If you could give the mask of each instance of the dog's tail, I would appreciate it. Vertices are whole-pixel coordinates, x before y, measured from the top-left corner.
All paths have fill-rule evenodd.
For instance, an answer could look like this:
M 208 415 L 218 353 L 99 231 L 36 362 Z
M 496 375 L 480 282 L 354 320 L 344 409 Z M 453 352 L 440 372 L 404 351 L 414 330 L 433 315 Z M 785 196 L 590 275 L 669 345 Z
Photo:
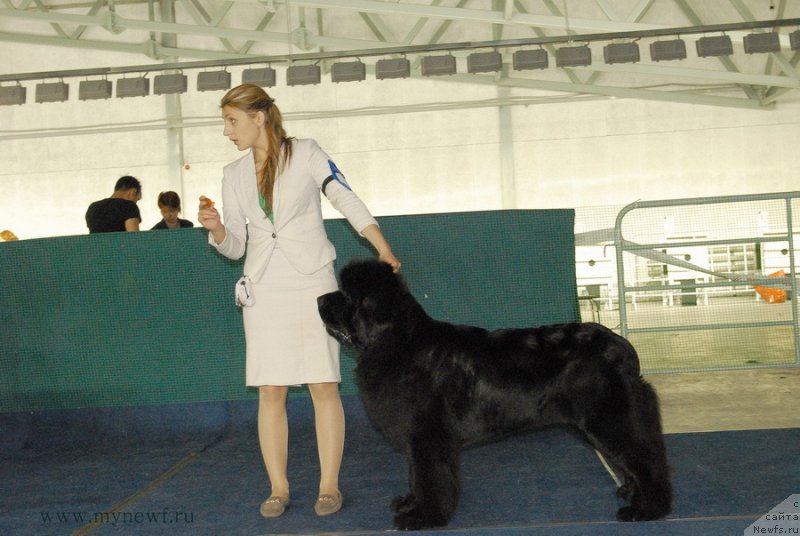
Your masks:
M 631 504 L 638 512 L 637 519 L 656 519 L 666 516 L 671 510 L 673 496 L 662 426 L 658 395 L 652 386 L 642 377 L 638 377 L 634 385 L 633 398 L 639 403 L 633 404 L 631 417 L 636 435 L 640 436 L 639 447 L 643 463 L 640 467 L 638 494 L 631 498 Z

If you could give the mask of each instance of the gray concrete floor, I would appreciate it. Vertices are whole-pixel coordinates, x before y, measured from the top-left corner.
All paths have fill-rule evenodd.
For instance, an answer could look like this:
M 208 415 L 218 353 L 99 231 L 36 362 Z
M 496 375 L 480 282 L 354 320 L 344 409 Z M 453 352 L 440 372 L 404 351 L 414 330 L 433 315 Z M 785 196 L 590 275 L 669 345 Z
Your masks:
M 661 374 L 646 375 L 647 380 L 655 387 L 660 398 L 664 431 L 670 433 L 719 431 L 758 429 L 793 428 L 800 427 L 800 368 L 765 369 Z
M 800 368 L 796 364 L 791 326 L 775 326 L 764 328 L 744 328 L 633 334 L 628 337 L 637 349 L 645 376 L 654 386 L 660 397 L 664 430 L 669 433 L 788 428 L 800 428 Z M 792 317 L 791 302 L 775 305 L 744 296 L 740 298 L 711 299 L 694 307 L 666 306 L 660 301 L 641 303 L 636 308 L 628 307 L 628 327 L 669 326 L 741 322 L 788 321 Z M 620 319 L 618 310 L 601 307 L 598 317 L 601 323 L 619 332 Z M 597 311 L 592 311 L 587 302 L 581 302 L 581 313 L 584 321 L 597 320 Z

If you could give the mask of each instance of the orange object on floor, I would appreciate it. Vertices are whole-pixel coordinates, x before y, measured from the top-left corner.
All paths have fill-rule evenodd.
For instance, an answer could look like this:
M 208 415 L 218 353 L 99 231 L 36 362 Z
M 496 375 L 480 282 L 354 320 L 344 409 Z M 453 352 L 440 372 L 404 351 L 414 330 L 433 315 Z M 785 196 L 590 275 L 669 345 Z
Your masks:
M 760 296 L 768 303 L 781 303 L 785 302 L 787 298 L 787 294 L 785 290 L 759 286 L 755 286 L 753 287 Z M 771 277 L 785 277 L 785 274 L 784 270 L 780 270 L 768 275 Z

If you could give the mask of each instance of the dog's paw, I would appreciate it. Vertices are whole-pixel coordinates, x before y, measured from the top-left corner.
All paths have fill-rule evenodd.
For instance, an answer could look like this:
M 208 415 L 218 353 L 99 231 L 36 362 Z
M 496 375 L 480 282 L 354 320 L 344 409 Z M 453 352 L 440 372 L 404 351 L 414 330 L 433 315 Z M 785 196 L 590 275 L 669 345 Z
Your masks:
M 429 527 L 424 524 L 422 519 L 417 516 L 407 512 L 395 515 L 394 520 L 394 527 L 398 530 L 408 531 L 411 530 L 420 530 Z
M 423 512 L 420 508 L 413 508 L 408 511 L 395 515 L 394 520 L 394 525 L 396 529 L 405 531 L 412 530 L 430 529 L 445 526 L 448 521 L 439 517 L 441 516 L 433 516 Z
M 413 493 L 407 494 L 409 495 L 396 497 L 392 503 L 392 508 L 396 515 L 394 517 L 394 525 L 397 530 L 415 530 L 426 529 L 445 526 L 449 521 L 448 517 L 439 510 L 432 504 L 421 503 Z
M 626 506 L 619 509 L 616 516 L 617 520 L 622 522 L 645 521 L 650 521 L 659 519 L 664 517 L 667 512 L 664 512 L 653 509 L 643 509 L 630 506 Z
M 626 506 L 621 508 L 617 511 L 616 518 L 619 521 L 624 522 L 628 522 L 637 521 L 637 512 L 632 506 Z
M 416 502 L 415 494 L 410 493 L 410 494 L 403 496 L 398 496 L 394 498 L 391 504 L 392 511 L 396 513 L 403 513 L 407 512 L 413 508 Z

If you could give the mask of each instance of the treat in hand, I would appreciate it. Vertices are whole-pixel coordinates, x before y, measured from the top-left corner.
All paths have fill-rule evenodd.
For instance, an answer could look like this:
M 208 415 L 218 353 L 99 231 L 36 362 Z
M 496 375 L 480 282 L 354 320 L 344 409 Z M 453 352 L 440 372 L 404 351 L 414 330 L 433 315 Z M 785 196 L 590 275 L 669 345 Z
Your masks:
M 199 201 L 200 199 L 200 208 L 203 209 L 212 208 L 214 204 L 212 200 L 209 198 L 205 196 L 200 196 Z
M 9 230 L 4 230 L 0 232 L 0 241 L 14 241 L 18 240 L 18 238 L 14 233 Z

